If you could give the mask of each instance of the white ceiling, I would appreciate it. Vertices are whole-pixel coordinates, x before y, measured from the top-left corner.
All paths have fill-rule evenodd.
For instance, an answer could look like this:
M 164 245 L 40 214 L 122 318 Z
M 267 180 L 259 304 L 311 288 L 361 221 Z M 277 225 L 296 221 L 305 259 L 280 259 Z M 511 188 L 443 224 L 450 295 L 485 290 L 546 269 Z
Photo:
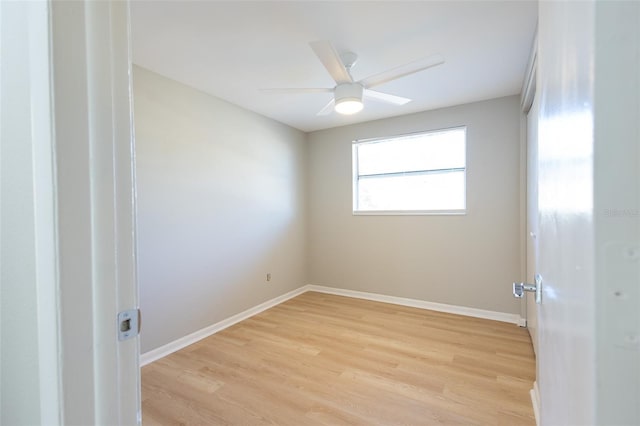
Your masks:
M 131 7 L 134 63 L 245 108 L 307 132 L 322 129 L 515 94 L 520 92 L 537 20 L 537 2 L 533 1 L 342 1 L 338 2 L 318 1 L 258 2 L 236 1 L 133 1 Z M 365 109 L 354 116 L 342 116 L 334 112 L 326 117 L 315 115 L 333 96 L 329 93 L 284 95 L 263 92 L 262 88 L 289 87 L 332 87 L 336 85 L 307 43 L 316 40 L 331 40 L 339 51 L 353 51 L 360 56 L 352 71 L 355 80 L 437 53 L 444 55 L 446 64 L 379 86 L 376 90 L 414 99 L 403 107 L 365 100 Z

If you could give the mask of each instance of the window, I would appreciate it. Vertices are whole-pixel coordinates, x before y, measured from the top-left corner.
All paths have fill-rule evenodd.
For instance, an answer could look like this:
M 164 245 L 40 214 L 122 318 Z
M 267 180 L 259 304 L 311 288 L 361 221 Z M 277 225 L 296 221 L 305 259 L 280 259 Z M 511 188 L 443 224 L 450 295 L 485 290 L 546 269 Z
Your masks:
M 466 128 L 462 127 L 382 139 L 355 141 L 353 145 L 353 211 L 357 214 L 382 214 L 464 213 L 466 206 Z

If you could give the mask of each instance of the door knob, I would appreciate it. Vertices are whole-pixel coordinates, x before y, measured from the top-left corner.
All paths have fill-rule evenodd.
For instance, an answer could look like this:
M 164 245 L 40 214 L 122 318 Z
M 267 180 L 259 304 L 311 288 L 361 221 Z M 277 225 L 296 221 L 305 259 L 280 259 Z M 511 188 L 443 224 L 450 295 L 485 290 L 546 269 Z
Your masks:
M 526 291 L 531 292 L 535 292 L 536 290 L 536 286 L 534 285 L 523 283 L 518 283 L 514 282 L 513 285 L 513 293 L 514 297 L 519 298 L 523 298 L 524 296 L 524 292 Z
M 542 277 L 539 274 L 535 274 L 535 284 L 521 283 L 513 282 L 513 296 L 516 298 L 523 298 L 526 291 L 527 292 L 535 292 L 536 296 L 536 303 L 539 304 L 541 303 Z

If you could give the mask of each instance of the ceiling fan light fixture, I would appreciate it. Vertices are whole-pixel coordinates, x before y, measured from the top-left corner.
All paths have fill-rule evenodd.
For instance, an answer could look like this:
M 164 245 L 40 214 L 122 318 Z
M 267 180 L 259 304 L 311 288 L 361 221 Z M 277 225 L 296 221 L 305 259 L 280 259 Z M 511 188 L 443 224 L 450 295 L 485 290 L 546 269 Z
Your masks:
M 336 86 L 335 91 L 335 111 L 341 114 L 348 115 L 355 114 L 363 109 L 363 104 L 362 99 L 363 93 L 363 89 L 362 85 L 355 83 L 344 83 Z
M 335 111 L 341 114 L 345 115 L 349 115 L 357 113 L 363 109 L 363 104 L 361 100 L 356 98 L 348 98 L 346 99 L 342 99 L 336 102 L 335 107 Z

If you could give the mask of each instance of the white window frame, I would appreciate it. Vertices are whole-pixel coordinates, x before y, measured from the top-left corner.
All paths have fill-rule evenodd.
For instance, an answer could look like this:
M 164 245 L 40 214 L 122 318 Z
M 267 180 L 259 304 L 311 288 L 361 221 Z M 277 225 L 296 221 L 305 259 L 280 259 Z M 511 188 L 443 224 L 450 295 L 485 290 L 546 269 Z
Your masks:
M 467 211 L 467 172 L 468 168 L 467 141 L 467 126 L 463 125 L 454 127 L 434 129 L 416 132 L 384 137 L 354 140 L 352 143 L 352 214 L 355 216 L 362 215 L 366 216 L 379 215 L 399 215 L 403 216 L 410 215 L 466 215 Z M 464 175 L 464 208 L 460 209 L 432 210 L 358 210 L 358 203 L 359 196 L 358 191 L 358 182 L 360 178 L 358 167 L 358 145 L 368 143 L 418 135 L 450 131 L 452 130 L 464 130 L 465 134 L 465 167 L 452 169 L 431 169 L 415 172 L 403 173 L 401 174 L 425 173 L 446 173 L 452 171 L 463 171 Z M 391 175 L 395 173 L 385 173 Z

